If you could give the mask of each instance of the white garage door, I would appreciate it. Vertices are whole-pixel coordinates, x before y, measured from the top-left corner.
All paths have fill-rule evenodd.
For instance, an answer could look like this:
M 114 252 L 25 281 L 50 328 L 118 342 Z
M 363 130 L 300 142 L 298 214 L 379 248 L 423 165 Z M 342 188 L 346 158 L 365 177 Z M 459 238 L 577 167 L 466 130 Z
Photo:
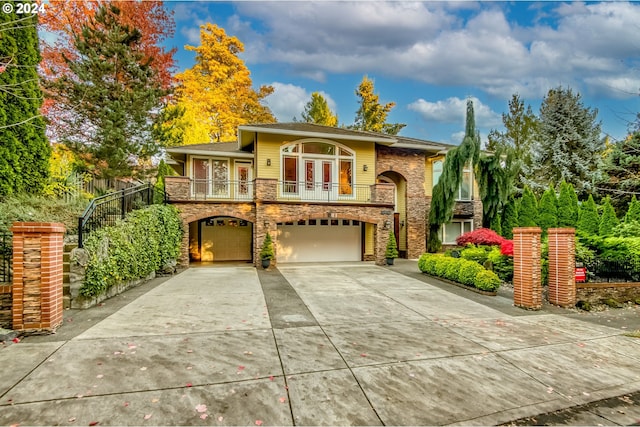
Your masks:
M 361 227 L 359 221 L 335 219 L 318 219 L 278 225 L 277 259 L 279 263 L 308 262 L 357 261 L 361 261 Z

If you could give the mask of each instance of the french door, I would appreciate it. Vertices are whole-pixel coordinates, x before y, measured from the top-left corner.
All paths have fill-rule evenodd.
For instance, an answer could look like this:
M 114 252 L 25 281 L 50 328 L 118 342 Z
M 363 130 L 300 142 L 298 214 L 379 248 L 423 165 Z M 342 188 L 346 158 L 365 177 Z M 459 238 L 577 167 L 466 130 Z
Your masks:
M 334 166 L 335 162 L 331 160 L 303 158 L 302 166 L 303 182 L 301 196 L 304 200 L 312 200 L 323 201 L 336 200 L 337 196 L 337 185 L 335 185 L 334 172 Z

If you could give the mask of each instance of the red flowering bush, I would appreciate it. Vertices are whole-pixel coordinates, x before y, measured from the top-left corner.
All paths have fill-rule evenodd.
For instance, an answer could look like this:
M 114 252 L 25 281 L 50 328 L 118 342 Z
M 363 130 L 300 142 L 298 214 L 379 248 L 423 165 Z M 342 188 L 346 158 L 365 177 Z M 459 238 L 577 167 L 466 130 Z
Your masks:
M 514 244 L 513 240 L 505 240 L 501 243 L 500 247 L 500 251 L 502 255 L 511 256 L 513 256 L 514 252 Z
M 484 228 L 480 228 L 469 232 L 465 233 L 458 237 L 456 240 L 457 245 L 462 246 L 466 246 L 467 244 L 500 246 L 505 239 L 494 231 L 490 229 Z

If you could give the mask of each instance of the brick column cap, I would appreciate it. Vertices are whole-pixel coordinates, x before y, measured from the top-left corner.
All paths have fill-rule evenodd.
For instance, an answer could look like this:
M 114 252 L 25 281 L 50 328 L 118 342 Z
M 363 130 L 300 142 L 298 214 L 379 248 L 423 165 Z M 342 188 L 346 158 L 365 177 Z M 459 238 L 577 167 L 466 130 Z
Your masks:
M 553 233 L 554 234 L 575 234 L 575 229 L 573 228 L 549 228 L 548 231 L 549 234 Z
M 166 176 L 165 179 L 165 183 L 168 178 L 171 181 L 190 180 L 190 177 L 186 176 Z
M 10 230 L 15 234 L 24 233 L 58 233 L 63 234 L 65 231 L 65 226 L 63 223 L 41 222 L 14 222 Z
M 513 233 L 530 234 L 532 234 L 541 233 L 542 231 L 540 227 L 514 227 L 513 229 Z

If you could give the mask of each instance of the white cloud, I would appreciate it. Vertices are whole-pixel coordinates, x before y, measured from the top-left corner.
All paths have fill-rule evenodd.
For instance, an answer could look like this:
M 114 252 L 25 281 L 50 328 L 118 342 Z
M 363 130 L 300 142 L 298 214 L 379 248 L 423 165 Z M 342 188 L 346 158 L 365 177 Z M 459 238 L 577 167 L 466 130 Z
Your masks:
M 266 103 L 276 117 L 279 122 L 291 122 L 294 117 L 301 121 L 301 114 L 304 110 L 304 106 L 311 98 L 311 93 L 304 88 L 296 85 L 277 82 L 269 84 L 274 87 L 274 92 L 265 99 Z M 336 103 L 329 95 L 321 91 L 319 93 L 324 97 L 332 111 L 336 112 Z
M 467 99 L 463 99 L 455 97 L 452 97 L 445 100 L 441 100 L 434 102 L 430 102 L 423 99 L 419 99 L 408 106 L 409 109 L 418 113 L 424 120 L 434 122 L 449 124 L 461 124 L 464 129 L 466 117 L 466 109 Z M 477 127 L 489 128 L 498 126 L 502 124 L 501 115 L 491 110 L 491 108 L 483 103 L 476 97 L 469 98 L 473 101 L 475 118 Z
M 516 91 L 525 98 L 542 97 L 552 87 L 562 84 L 574 87 L 578 91 L 602 92 L 602 81 L 619 82 L 633 70 L 637 73 L 640 48 L 640 4 L 616 2 L 561 4 L 552 11 L 539 9 L 541 19 L 532 18 L 530 23 L 510 21 L 506 15 L 509 5 L 505 3 L 471 3 L 454 6 L 435 2 L 315 2 L 237 2 L 236 9 L 246 22 L 235 22 L 236 27 L 243 29 L 242 40 L 247 48 L 244 57 L 248 63 L 281 62 L 291 73 L 322 81 L 328 73 L 372 73 L 448 86 L 475 86 L 493 96 L 507 98 Z

